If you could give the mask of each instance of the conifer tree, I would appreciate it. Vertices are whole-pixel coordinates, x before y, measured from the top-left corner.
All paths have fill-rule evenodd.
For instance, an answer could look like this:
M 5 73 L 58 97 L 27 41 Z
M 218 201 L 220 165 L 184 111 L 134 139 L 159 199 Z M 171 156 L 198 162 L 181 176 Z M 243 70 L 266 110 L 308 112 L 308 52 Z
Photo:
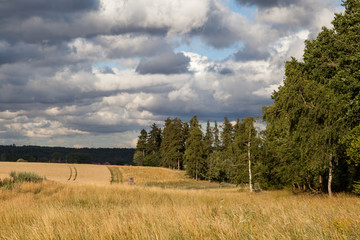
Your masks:
M 221 150 L 220 149 L 220 139 L 219 137 L 220 135 L 218 127 L 217 121 L 215 121 L 214 126 L 214 147 L 215 151 Z
M 161 158 L 160 149 L 162 138 L 161 128 L 157 127 L 158 126 L 154 123 L 151 127 L 151 129 L 149 133 L 148 132 L 147 145 L 147 150 L 146 148 L 147 155 L 145 159 L 144 165 L 151 166 L 160 166 L 161 162 Z
M 230 122 L 227 117 L 224 117 L 223 129 L 221 134 L 222 146 L 222 150 L 227 150 L 230 146 L 232 142 L 233 136 L 233 127 L 231 123 Z
M 204 138 L 204 147 L 205 155 L 208 156 L 212 153 L 213 149 L 214 138 L 212 129 L 211 129 L 210 125 L 210 121 L 209 120 L 207 121 L 206 132 Z
M 184 148 L 184 144 L 185 140 L 183 125 L 182 121 L 178 117 L 173 120 L 169 118 L 165 121 L 163 132 L 163 137 L 160 150 L 162 157 L 162 162 L 164 166 L 168 166 L 172 168 L 177 168 L 178 170 L 181 168 L 182 164 Z
M 136 149 L 134 155 L 134 160 L 133 160 L 136 165 L 141 166 L 144 164 L 145 156 L 146 156 L 147 142 L 147 133 L 145 129 L 142 129 L 138 138 L 138 143 L 137 141 Z
M 196 180 L 205 178 L 207 169 L 206 164 L 204 157 L 204 145 L 202 139 L 202 133 L 199 122 L 196 115 L 194 115 L 190 122 L 189 134 L 186 143 L 186 147 L 184 156 L 186 167 L 187 174 L 192 177 L 196 179 Z

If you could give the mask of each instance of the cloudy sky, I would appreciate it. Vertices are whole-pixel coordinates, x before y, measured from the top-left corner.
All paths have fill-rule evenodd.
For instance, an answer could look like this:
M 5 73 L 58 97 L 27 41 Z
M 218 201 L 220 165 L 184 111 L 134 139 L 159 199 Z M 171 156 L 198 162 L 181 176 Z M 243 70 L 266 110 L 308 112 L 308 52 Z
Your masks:
M 284 75 L 284 62 L 292 56 L 301 59 L 305 39 L 315 38 L 322 26 L 330 27 L 335 13 L 343 11 L 340 0 L 123 0 L 0 0 L 0 144 L 61 146 L 72 147 L 132 147 L 141 129 L 155 123 L 162 124 L 167 117 L 179 117 L 187 122 L 195 113 L 203 121 L 221 121 L 225 115 L 232 119 L 260 115 L 262 106 L 271 104 L 270 94 L 282 83 Z

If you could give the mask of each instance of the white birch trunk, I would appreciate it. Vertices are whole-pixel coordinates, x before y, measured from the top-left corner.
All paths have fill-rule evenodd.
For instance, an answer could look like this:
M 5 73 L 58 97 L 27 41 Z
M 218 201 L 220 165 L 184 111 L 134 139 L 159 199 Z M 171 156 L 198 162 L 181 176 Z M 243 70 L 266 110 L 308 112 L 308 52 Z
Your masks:
M 329 197 L 332 197 L 332 187 L 331 189 L 332 181 L 332 167 L 333 169 L 332 162 L 332 153 L 330 153 L 329 162 L 329 171 L 328 186 L 328 191 Z
M 252 180 L 251 165 L 251 154 L 250 150 L 251 146 L 251 127 L 249 130 L 249 135 L 248 150 L 248 154 L 249 170 L 249 183 L 250 191 L 252 194 L 253 189 L 252 191 Z

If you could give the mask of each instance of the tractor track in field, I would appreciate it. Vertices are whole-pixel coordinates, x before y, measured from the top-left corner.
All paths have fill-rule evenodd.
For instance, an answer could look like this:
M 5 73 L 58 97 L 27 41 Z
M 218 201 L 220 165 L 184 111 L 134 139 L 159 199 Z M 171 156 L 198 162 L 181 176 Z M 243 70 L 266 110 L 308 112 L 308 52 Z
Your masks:
M 70 165 L 68 166 L 70 170 L 70 175 L 68 179 L 68 181 L 72 181 L 70 180 L 75 181 L 77 179 L 78 171 L 77 173 L 77 168 L 74 166 L 70 166 Z
M 122 173 L 121 172 L 119 168 L 117 167 L 107 167 L 109 170 L 111 174 L 111 184 L 116 183 L 123 183 Z

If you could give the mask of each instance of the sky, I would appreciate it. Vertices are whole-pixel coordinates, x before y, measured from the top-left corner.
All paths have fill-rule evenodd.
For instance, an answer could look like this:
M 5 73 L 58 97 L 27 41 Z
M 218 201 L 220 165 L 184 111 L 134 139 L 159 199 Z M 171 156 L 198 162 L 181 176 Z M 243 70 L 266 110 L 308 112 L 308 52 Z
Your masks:
M 232 120 L 249 116 L 261 117 L 261 107 L 272 103 L 271 94 L 282 84 L 284 77 L 284 63 L 293 56 L 301 61 L 305 40 L 315 38 L 323 26 L 330 28 L 335 13 L 344 12 L 339 0 L 125 0 L 0 0 L 0 144 L 82 147 L 134 147 L 141 128 L 148 129 L 154 122 L 161 127 L 165 119 L 178 117 L 187 122 L 195 113 L 201 121 L 222 121 L 225 116 Z

